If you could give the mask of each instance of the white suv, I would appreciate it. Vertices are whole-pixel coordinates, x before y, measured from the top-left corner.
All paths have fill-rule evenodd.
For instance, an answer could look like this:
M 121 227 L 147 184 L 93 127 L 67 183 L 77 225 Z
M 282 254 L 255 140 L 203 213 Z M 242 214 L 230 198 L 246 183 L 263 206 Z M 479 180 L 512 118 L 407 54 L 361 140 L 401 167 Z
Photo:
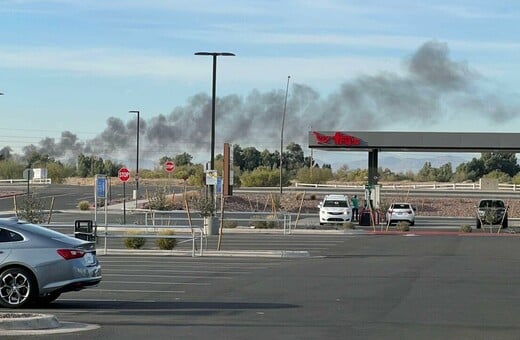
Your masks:
M 319 215 L 320 225 L 323 225 L 325 223 L 335 223 L 352 222 L 352 210 L 349 199 L 347 195 L 326 195 L 323 200 L 318 206 L 320 208 Z

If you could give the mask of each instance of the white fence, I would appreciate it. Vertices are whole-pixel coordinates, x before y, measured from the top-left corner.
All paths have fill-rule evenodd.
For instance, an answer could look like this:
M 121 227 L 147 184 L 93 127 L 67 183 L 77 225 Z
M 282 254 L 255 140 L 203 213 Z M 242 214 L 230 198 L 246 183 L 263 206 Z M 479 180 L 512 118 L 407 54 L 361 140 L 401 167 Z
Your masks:
M 410 183 L 406 184 L 382 184 L 381 187 L 384 190 L 405 190 L 410 189 L 417 190 L 415 189 L 424 190 L 482 190 L 480 184 L 481 183 Z M 295 186 L 298 187 L 325 188 L 336 188 L 359 189 L 364 189 L 365 185 L 350 184 L 320 184 L 300 183 L 296 183 Z M 498 190 L 511 191 L 516 191 L 520 190 L 520 185 L 504 183 L 498 183 Z
M 26 184 L 28 180 L 24 179 L 0 179 L 0 183 L 3 184 Z M 35 178 L 31 180 L 30 179 L 29 184 L 51 184 L 51 179 L 49 178 Z

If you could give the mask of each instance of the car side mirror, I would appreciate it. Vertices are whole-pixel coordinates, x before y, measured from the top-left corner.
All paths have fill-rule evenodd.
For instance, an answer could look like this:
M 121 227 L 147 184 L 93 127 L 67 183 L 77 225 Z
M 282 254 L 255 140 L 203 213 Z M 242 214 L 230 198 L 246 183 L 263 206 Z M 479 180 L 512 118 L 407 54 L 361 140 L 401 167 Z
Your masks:
M 319 208 L 323 207 L 322 206 L 322 203 L 320 203 L 316 206 Z

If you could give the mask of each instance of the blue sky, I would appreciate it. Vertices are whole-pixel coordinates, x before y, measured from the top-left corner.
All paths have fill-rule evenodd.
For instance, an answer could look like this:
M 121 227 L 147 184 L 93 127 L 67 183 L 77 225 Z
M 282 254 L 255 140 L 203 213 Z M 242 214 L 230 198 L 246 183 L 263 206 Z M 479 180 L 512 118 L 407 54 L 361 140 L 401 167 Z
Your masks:
M 163 156 L 188 152 L 201 162 L 209 157 L 210 106 L 212 61 L 209 57 L 193 56 L 196 51 L 232 51 L 236 57 L 219 57 L 217 71 L 217 154 L 223 142 L 279 150 L 280 123 L 287 79 L 291 75 L 284 138 L 285 143 L 293 141 L 306 147 L 307 130 L 476 131 L 489 132 L 518 132 L 520 125 L 520 36 L 519 32 L 520 4 L 516 1 L 341 1 L 291 1 L 111 0 L 0 0 L 0 82 L 2 123 L 0 127 L 0 148 L 10 146 L 14 153 L 22 153 L 23 146 L 32 145 L 58 158 L 66 158 L 80 151 L 131 163 L 135 150 L 135 118 L 128 110 L 141 110 L 141 157 L 151 164 Z M 331 162 L 335 156 L 317 155 Z

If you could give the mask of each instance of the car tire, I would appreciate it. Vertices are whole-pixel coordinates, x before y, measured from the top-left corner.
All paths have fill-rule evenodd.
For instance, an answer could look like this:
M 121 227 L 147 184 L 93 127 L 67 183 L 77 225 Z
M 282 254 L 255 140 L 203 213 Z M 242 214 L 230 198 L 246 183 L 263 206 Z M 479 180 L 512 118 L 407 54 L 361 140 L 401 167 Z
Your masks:
M 476 224 L 476 229 L 481 229 L 481 222 L 477 217 Z
M 507 229 L 508 227 L 508 219 L 507 217 L 503 220 L 502 225 L 501 229 L 502 228 L 503 229 Z
M 31 272 L 23 268 L 11 268 L 4 271 L 0 274 L 0 305 L 9 308 L 20 308 L 25 306 L 30 303 L 37 292 L 37 287 L 36 282 Z

